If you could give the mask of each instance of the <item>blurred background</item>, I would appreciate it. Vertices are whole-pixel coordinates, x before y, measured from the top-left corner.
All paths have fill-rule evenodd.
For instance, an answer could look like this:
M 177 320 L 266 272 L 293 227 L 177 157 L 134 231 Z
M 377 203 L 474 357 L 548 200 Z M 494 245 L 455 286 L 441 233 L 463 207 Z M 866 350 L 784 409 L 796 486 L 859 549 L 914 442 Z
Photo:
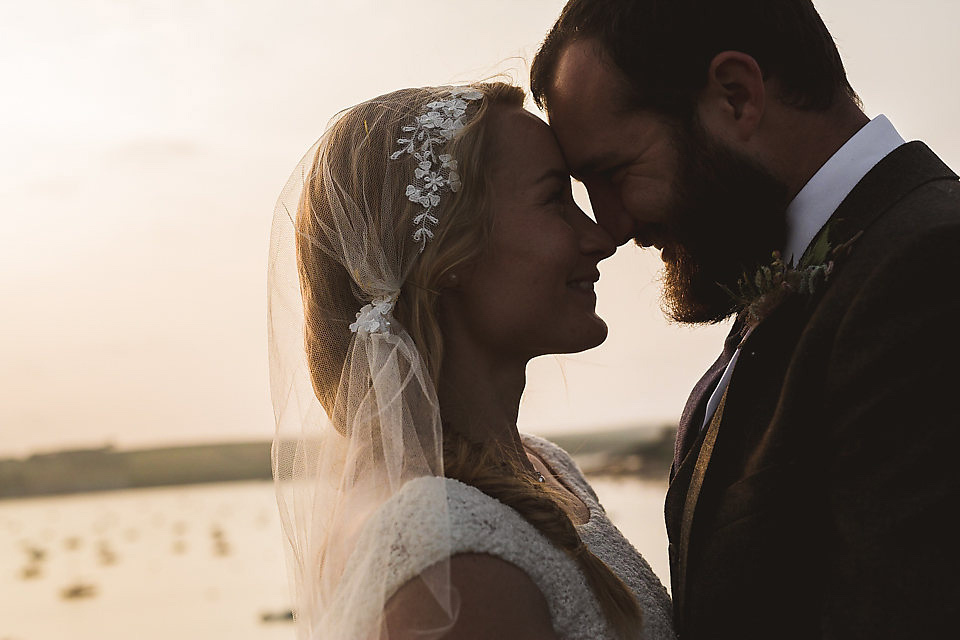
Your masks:
M 274 201 L 292 168 L 338 110 L 397 87 L 464 82 L 503 73 L 526 85 L 527 64 L 564 3 L 560 0 L 275 0 L 87 0 L 0 1 L 0 497 L 0 640 L 151 638 L 291 638 L 281 544 L 266 455 L 274 423 L 269 397 L 265 324 L 266 252 Z M 659 256 L 628 245 L 601 266 L 598 312 L 611 326 L 607 343 L 581 355 L 539 358 L 530 365 L 520 428 L 556 439 L 577 453 L 609 511 L 665 582 L 668 578 L 661 518 L 670 433 L 691 387 L 719 350 L 726 326 L 691 328 L 669 324 L 659 311 Z M 954 37 L 960 6 L 948 0 L 823 0 L 816 4 L 838 43 L 850 78 L 871 116 L 884 112 L 907 139 L 923 139 L 951 166 L 960 168 L 960 92 L 954 67 L 960 48 Z

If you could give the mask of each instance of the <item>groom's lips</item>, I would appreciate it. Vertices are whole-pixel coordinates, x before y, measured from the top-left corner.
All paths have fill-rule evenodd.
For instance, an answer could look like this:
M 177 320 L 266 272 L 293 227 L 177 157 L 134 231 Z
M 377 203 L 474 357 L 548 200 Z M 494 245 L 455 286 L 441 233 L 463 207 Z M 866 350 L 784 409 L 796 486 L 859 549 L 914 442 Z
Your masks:
M 661 258 L 664 262 L 668 262 L 668 255 L 666 255 L 669 251 L 669 256 L 673 255 L 669 245 L 662 239 L 649 240 L 645 239 L 641 240 L 639 238 L 635 240 L 636 244 L 642 248 L 653 248 L 661 252 Z
M 634 239 L 635 243 L 642 248 L 653 248 L 661 252 L 661 259 L 665 262 L 672 261 L 675 255 L 670 237 L 663 225 L 652 225 L 636 235 Z
M 661 225 L 652 225 L 639 232 L 634 238 L 634 242 L 639 246 L 643 248 L 653 247 L 657 249 L 662 249 L 667 243 L 667 235 Z

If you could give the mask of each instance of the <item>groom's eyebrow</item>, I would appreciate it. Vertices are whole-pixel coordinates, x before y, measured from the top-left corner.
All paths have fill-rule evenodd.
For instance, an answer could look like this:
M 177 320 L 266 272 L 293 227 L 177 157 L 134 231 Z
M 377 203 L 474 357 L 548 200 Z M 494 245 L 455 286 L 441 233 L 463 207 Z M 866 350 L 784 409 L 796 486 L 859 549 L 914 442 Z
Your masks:
M 549 169 L 534 181 L 534 185 L 538 185 L 549 180 L 554 179 L 562 181 L 569 181 L 570 175 L 564 171 L 557 169 Z
M 587 159 L 577 167 L 571 169 L 571 174 L 573 178 L 579 182 L 582 182 L 584 178 L 603 172 L 609 168 L 616 165 L 618 161 L 616 154 L 612 153 L 604 153 Z

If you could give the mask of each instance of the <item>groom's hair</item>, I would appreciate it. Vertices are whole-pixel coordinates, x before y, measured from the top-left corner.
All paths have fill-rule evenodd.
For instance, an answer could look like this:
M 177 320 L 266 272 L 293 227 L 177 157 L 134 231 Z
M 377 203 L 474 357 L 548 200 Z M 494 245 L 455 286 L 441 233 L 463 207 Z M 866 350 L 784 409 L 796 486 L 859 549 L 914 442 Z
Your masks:
M 710 61 L 720 52 L 734 50 L 753 56 L 766 78 L 776 78 L 782 90 L 780 98 L 785 104 L 804 110 L 827 110 L 840 96 L 860 102 L 848 81 L 836 44 L 810 0 L 570 0 L 546 37 L 531 66 L 531 91 L 537 105 L 544 109 L 561 51 L 573 40 L 592 39 L 598 43 L 601 55 L 618 68 L 628 79 L 626 100 L 629 107 L 649 109 L 688 121 L 706 82 Z

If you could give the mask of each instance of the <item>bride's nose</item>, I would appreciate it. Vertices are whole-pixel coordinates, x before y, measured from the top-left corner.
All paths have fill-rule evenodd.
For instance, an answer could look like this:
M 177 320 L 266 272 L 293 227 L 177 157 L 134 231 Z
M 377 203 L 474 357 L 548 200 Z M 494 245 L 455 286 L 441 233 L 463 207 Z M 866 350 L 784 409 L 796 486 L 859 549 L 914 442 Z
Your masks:
M 592 220 L 578 207 L 579 214 L 576 218 L 575 227 L 579 235 L 580 252 L 586 255 L 595 256 L 598 262 L 609 257 L 615 253 L 617 245 L 611 235 L 602 227 Z

